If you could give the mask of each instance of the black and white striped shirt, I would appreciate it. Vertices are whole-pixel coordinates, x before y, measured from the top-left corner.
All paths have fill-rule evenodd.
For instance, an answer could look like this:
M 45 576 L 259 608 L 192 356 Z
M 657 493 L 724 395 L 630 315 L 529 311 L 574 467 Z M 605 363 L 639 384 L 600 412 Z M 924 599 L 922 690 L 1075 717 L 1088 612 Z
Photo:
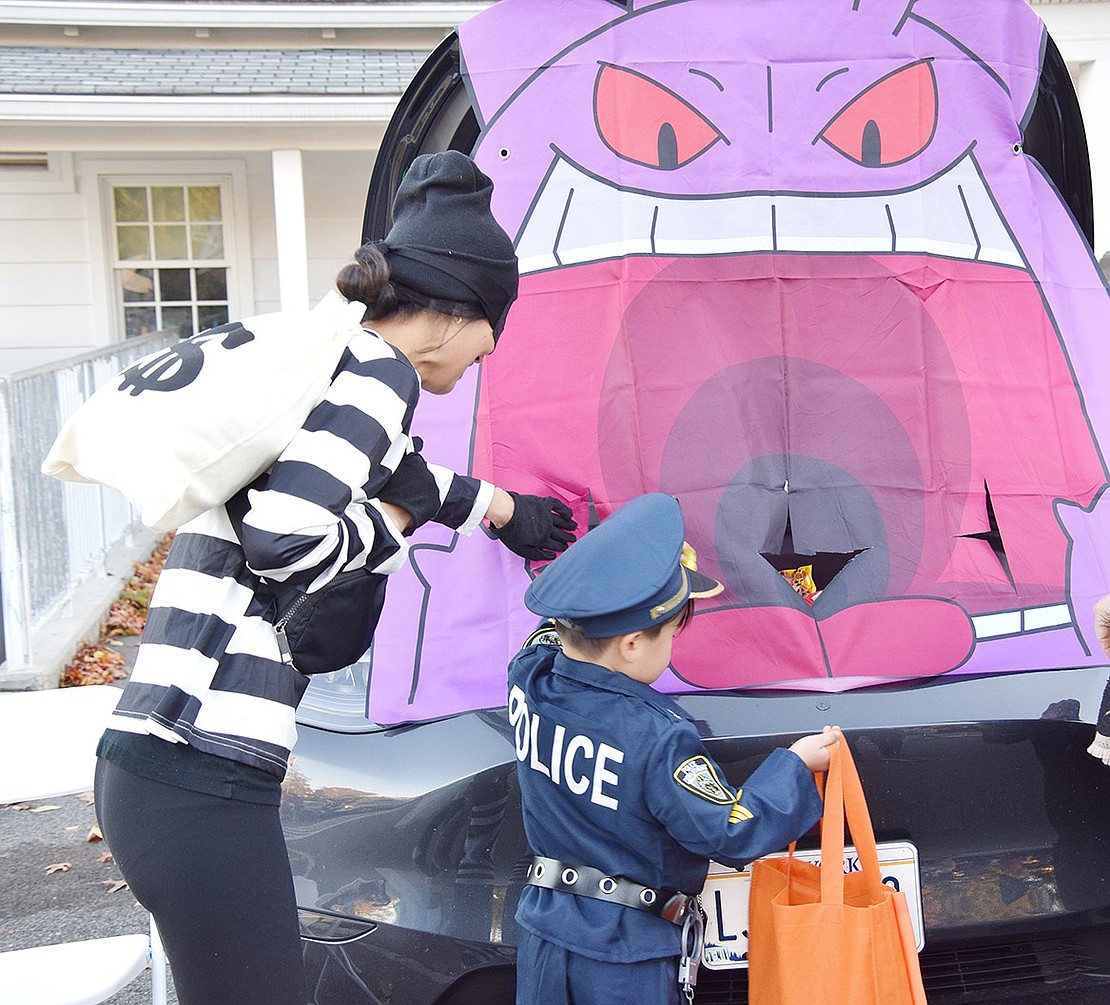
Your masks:
M 179 528 L 154 592 L 135 668 L 109 725 L 113 730 L 154 735 L 283 776 L 296 735 L 294 712 L 309 679 L 281 661 L 272 622 L 272 591 L 260 590 L 262 577 L 280 587 L 297 586 L 311 593 L 344 572 L 361 568 L 386 575 L 405 564 L 408 543 L 375 498 L 411 444 L 408 433 L 420 390 L 418 375 L 406 357 L 372 332 L 354 337 L 345 351 L 327 392 L 270 470 L 226 506 L 211 509 Z M 443 503 L 434 520 L 467 535 L 478 526 L 492 499 L 493 485 L 431 465 Z M 244 513 L 240 527 L 234 528 L 228 510 Z

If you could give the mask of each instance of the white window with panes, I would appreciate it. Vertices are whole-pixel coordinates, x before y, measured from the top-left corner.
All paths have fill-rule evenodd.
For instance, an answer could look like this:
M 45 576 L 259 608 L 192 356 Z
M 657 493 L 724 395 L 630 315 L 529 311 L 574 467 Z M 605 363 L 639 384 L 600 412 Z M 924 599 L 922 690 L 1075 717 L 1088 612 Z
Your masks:
M 183 338 L 229 320 L 229 184 L 220 181 L 160 180 L 149 183 L 112 181 L 109 199 L 113 284 L 119 330 L 128 339 L 160 330 L 174 331 Z

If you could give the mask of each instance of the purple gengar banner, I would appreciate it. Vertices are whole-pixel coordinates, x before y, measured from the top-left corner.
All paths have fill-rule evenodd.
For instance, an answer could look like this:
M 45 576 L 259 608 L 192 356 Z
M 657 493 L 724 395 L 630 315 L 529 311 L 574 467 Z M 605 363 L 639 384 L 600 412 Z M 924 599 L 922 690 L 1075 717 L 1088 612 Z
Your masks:
M 659 687 L 670 692 L 768 685 L 836 691 L 896 678 L 1078 666 L 1100 662 L 1089 610 L 1110 585 L 1110 502 L 1103 502 L 1110 409 L 1105 391 L 1110 300 L 1088 246 L 1042 168 L 1021 150 L 1022 128 L 1031 113 L 1045 38 L 1043 25 L 1024 0 L 667 0 L 621 8 L 605 0 L 502 0 L 460 29 L 466 79 L 483 130 L 474 156 L 495 181 L 494 210 L 517 244 L 523 287 L 497 351 L 449 398 L 423 400 L 417 420 L 430 458 L 523 491 L 559 496 L 585 526 L 591 501 L 601 519 L 645 490 L 679 497 L 701 569 L 727 585 L 722 596 L 699 606 Z M 378 722 L 411 721 L 504 704 L 505 665 L 537 623 L 521 603 L 532 569 L 480 532 L 465 540 L 435 528 L 416 538 L 410 569 L 395 574 L 374 649 L 368 714 Z M 795 591 L 782 570 L 804 566 L 816 576 L 817 598 Z

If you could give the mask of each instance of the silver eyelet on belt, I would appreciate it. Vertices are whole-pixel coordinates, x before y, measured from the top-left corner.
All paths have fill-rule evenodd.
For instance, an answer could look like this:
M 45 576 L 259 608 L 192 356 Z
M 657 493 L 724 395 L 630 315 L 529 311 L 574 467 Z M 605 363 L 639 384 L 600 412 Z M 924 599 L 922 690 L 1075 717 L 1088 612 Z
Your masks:
M 656 900 L 656 892 L 651 889 L 645 889 L 640 892 L 639 898 L 644 905 L 648 906 L 653 905 Z
M 599 881 L 598 885 L 601 892 L 609 896 L 617 890 L 617 882 L 611 877 L 604 877 Z
M 545 872 L 545 867 L 543 863 L 534 863 L 534 875 L 536 879 L 541 879 Z
M 569 886 L 574 886 L 577 882 L 579 877 L 577 871 L 572 868 L 565 868 L 562 874 L 561 878 L 564 885 Z

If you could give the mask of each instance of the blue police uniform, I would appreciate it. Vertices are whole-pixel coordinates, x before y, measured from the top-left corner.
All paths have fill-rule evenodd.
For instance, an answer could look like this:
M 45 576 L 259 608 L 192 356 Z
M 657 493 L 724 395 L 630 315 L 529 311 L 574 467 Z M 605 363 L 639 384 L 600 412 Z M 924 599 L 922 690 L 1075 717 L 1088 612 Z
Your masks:
M 509 667 L 509 718 L 514 731 L 525 830 L 534 855 L 576 883 L 533 880 L 523 891 L 516 916 L 519 929 L 517 1005 L 629 1001 L 644 1005 L 679 1001 L 677 965 L 683 930 L 645 904 L 645 887 L 660 905 L 672 891 L 700 892 L 710 859 L 738 866 L 783 847 L 815 825 L 822 805 L 811 774 L 799 756 L 783 748 L 772 753 L 739 789 L 734 789 L 709 755 L 691 719 L 673 700 L 625 674 L 569 657 L 558 645 L 534 644 L 516 655 Z M 676 499 L 654 493 L 634 500 L 570 547 L 537 578 L 525 596 L 528 607 L 596 639 L 622 635 L 679 613 L 691 596 L 711 595 L 720 585 L 681 566 L 683 523 Z M 630 889 L 640 894 L 640 907 L 624 906 Z

